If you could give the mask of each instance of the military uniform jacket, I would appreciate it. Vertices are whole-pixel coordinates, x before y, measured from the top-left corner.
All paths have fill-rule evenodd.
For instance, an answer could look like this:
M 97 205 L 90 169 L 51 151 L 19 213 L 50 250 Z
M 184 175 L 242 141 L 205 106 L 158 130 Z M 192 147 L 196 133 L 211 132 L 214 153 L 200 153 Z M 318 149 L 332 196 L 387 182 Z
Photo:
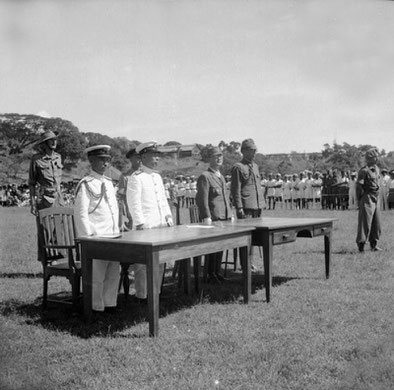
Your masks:
M 140 169 L 134 173 L 129 179 L 126 194 L 127 202 L 133 221 L 134 227 L 143 224 L 145 228 L 153 228 L 167 225 L 166 217 L 171 215 L 171 211 L 166 196 L 162 178 L 157 172 L 143 165 Z
M 110 234 L 119 233 L 118 223 L 119 213 L 115 190 L 111 180 L 104 176 L 92 171 L 90 175 L 82 179 L 79 183 L 76 189 L 76 195 L 74 209 L 74 217 L 77 236 Z
M 357 178 L 356 187 L 357 199 L 361 199 L 364 196 L 370 196 L 372 200 L 376 203 L 378 198 L 379 192 L 379 185 L 380 173 L 378 167 L 375 165 L 370 167 L 366 166 L 362 167 L 359 172 Z
M 197 204 L 201 218 L 211 218 L 213 221 L 218 220 L 226 220 L 231 218 L 232 214 L 229 197 L 228 196 L 225 179 L 219 172 L 217 173 L 209 167 L 208 171 L 203 172 L 198 179 L 197 184 L 196 204 Z
M 60 188 L 63 167 L 60 154 L 53 152 L 51 156 L 44 153 L 39 153 L 33 156 L 30 163 L 29 176 L 29 186 L 34 186 L 39 185 L 38 200 L 38 204 L 42 203 L 45 207 L 49 207 L 57 203 L 60 205 L 64 205 L 63 199 Z
M 232 170 L 231 189 L 232 200 L 235 207 L 238 209 L 244 208 L 253 210 L 262 209 L 264 201 L 261 186 L 261 179 L 257 164 L 253 162 L 247 162 L 246 160 L 242 160 L 234 165 Z

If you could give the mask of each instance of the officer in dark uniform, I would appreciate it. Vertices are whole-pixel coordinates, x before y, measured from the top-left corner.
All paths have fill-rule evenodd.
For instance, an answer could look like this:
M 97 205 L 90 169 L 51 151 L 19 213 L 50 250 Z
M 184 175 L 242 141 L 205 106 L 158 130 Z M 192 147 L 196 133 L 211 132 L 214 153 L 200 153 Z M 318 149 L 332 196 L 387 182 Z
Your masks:
M 117 194 L 119 206 L 119 228 L 122 230 L 132 230 L 132 221 L 129 209 L 127 203 L 126 196 L 127 186 L 128 180 L 134 172 L 135 172 L 140 168 L 141 162 L 139 154 L 136 151 L 136 145 L 133 145 L 130 149 L 126 154 L 126 158 L 130 161 L 131 165 L 130 169 L 125 173 L 120 175 L 119 180 L 118 190 Z M 127 218 L 127 222 L 124 221 L 124 216 L 128 217 Z
M 376 164 L 378 159 L 378 152 L 376 148 L 372 148 L 367 151 L 365 156 L 366 164 L 365 166 L 361 168 L 358 174 L 356 185 L 356 195 L 359 203 L 358 226 L 356 241 L 359 251 L 363 252 L 366 241 L 369 240 L 372 251 L 379 251 L 381 250 L 377 245 L 381 232 L 379 201 L 379 170 Z
M 32 157 L 29 172 L 29 187 L 31 207 L 31 213 L 36 216 L 38 239 L 38 260 L 43 262 L 45 254 L 43 247 L 44 244 L 43 233 L 39 223 L 38 210 L 58 206 L 65 206 L 63 197 L 60 186 L 63 167 L 60 154 L 55 152 L 57 144 L 57 135 L 53 132 L 47 129 L 44 133 L 38 143 L 42 146 L 42 151 Z
M 257 147 L 252 139 L 245 139 L 241 145 L 241 152 L 243 155 L 243 159 L 234 165 L 232 170 L 231 185 L 231 190 L 232 200 L 236 209 L 237 218 L 242 219 L 248 217 L 260 217 L 264 202 L 261 184 L 261 179 L 258 166 L 254 161 L 254 158 L 257 151 Z
M 198 207 L 200 216 L 204 224 L 209 225 L 216 221 L 224 221 L 232 219 L 232 211 L 228 194 L 225 179 L 219 170 L 223 164 L 223 153 L 218 147 L 214 147 L 209 150 L 209 158 L 210 166 L 207 171 L 203 172 L 198 179 L 197 186 L 196 203 Z M 224 280 L 224 276 L 220 273 L 223 252 L 217 252 L 208 255 L 208 273 L 210 282 L 219 282 Z

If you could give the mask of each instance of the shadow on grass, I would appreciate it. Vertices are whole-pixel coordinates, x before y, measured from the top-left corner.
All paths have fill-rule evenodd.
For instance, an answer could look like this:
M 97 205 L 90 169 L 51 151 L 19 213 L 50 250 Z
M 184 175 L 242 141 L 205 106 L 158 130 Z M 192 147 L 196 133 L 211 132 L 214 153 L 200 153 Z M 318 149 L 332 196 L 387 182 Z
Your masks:
M 103 337 L 114 336 L 118 337 L 117 333 L 123 330 L 142 323 L 146 323 L 146 330 L 143 334 L 139 332 L 127 337 L 146 337 L 148 330 L 148 317 L 147 306 L 139 303 L 135 296 L 131 295 L 126 299 L 124 294 L 118 294 L 118 310 L 116 313 L 94 313 L 91 323 L 85 323 L 83 316 L 83 304 L 81 299 L 75 308 L 71 305 L 48 302 L 47 309 L 43 310 L 41 304 L 41 297 L 28 304 L 18 300 L 12 300 L 0 302 L 0 315 L 7 317 L 21 316 L 26 318 L 25 323 L 29 325 L 40 326 L 48 330 L 64 332 L 84 339 L 98 336 Z M 223 282 L 219 285 L 215 284 L 201 283 L 199 295 L 194 290 L 194 283 L 192 283 L 192 290 L 190 295 L 184 294 L 183 287 L 178 287 L 178 282 L 169 277 L 166 278 L 160 298 L 160 318 L 164 317 L 174 312 L 203 303 L 217 303 L 242 302 L 243 298 L 243 280 L 240 272 L 229 272 L 227 281 Z M 264 275 L 258 274 L 252 274 L 252 294 L 264 288 Z M 273 277 L 273 286 L 277 286 L 296 278 L 282 277 Z M 69 293 L 62 293 L 50 297 L 58 299 L 70 298 Z
M 3 278 L 9 278 L 13 279 L 24 278 L 30 279 L 41 278 L 43 277 L 43 273 L 42 272 L 36 273 L 26 273 L 21 272 L 17 273 L 0 273 L 0 279 Z

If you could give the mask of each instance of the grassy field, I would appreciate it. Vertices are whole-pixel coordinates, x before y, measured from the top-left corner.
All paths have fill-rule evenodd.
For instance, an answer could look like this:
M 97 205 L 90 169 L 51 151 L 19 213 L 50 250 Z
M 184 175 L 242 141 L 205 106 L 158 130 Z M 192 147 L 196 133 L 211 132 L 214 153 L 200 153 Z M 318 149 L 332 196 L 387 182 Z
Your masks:
M 27 209 L 1 208 L 0 213 L 0 335 L 0 389 L 52 390 L 85 389 L 235 389 L 239 390 L 264 389 L 335 390 L 394 389 L 394 269 L 393 252 L 394 212 L 383 212 L 383 235 L 379 244 L 385 251 L 358 253 L 355 243 L 357 216 L 355 211 L 266 211 L 267 216 L 335 217 L 331 278 L 327 281 L 324 276 L 323 238 L 299 239 L 294 243 L 274 248 L 274 283 L 271 303 L 266 304 L 265 297 L 262 260 L 256 250 L 253 261 L 259 270 L 253 277 L 252 299 L 249 305 L 242 304 L 240 271 L 231 274 L 231 280 L 220 286 L 205 285 L 200 296 L 184 296 L 172 279 L 169 269 L 161 299 L 160 338 L 149 338 L 145 308 L 138 305 L 131 296 L 127 303 L 120 293 L 118 305 L 124 309 L 120 314 L 99 316 L 88 328 L 82 320 L 80 311 L 75 313 L 68 306 L 52 304 L 46 312 L 41 311 L 42 282 L 41 265 L 36 261 L 35 224 Z M 50 284 L 50 292 L 69 291 L 68 283 L 54 279 Z

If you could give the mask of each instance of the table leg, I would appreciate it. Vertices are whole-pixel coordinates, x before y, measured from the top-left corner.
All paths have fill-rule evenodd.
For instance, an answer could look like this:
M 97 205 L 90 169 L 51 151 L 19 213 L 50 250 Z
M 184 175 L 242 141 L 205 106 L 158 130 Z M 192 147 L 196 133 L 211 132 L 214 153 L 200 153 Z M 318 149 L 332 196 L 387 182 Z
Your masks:
M 243 291 L 244 298 L 244 302 L 245 304 L 249 303 L 249 301 L 251 297 L 251 259 L 248 253 L 250 249 L 246 246 L 247 247 L 241 247 L 239 253 L 240 251 L 240 258 L 242 266 L 243 275 L 244 283 L 244 293 Z
M 270 297 L 272 285 L 272 264 L 273 248 L 271 238 L 271 234 L 268 233 L 263 236 L 263 250 L 264 272 L 265 280 L 266 296 L 266 300 L 268 304 L 270 301 Z
M 157 337 L 159 334 L 159 291 L 155 282 L 160 277 L 159 266 L 159 252 L 147 253 L 147 287 L 148 309 L 149 331 L 149 336 Z
M 330 233 L 324 236 L 325 257 L 325 265 L 326 277 L 328 280 L 330 272 L 331 250 L 331 231 Z
M 83 300 L 83 308 L 84 318 L 86 322 L 90 322 L 92 317 L 92 259 L 87 257 L 86 256 L 86 249 L 82 244 L 81 253 L 81 266 L 82 278 Z
M 198 295 L 200 292 L 200 276 L 201 260 L 201 256 L 199 256 L 193 258 L 193 267 L 195 282 L 195 291 Z
M 183 260 L 184 266 L 184 293 L 187 295 L 189 295 L 191 290 L 191 259 L 189 258 Z
M 130 264 L 126 263 L 121 263 L 121 274 L 120 285 L 123 284 L 124 293 L 125 299 L 126 300 L 128 299 L 130 286 L 129 275 L 129 270 Z

